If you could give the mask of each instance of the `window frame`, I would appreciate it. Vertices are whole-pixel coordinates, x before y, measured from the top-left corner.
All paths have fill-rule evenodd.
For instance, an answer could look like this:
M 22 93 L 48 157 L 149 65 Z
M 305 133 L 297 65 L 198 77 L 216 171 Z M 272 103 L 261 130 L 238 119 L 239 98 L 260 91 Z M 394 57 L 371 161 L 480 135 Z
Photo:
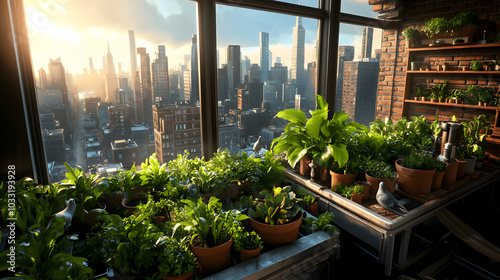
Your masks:
M 334 107 L 336 80 L 327 77 L 336 77 L 337 53 L 340 22 L 378 28 L 387 29 L 396 28 L 391 22 L 344 13 L 340 13 L 341 1 L 329 0 L 319 0 L 319 7 L 315 8 L 272 0 L 189 0 L 197 3 L 198 64 L 200 97 L 200 118 L 202 149 L 202 156 L 208 160 L 218 148 L 219 144 L 218 109 L 217 97 L 216 30 L 216 5 L 220 4 L 238 7 L 311 18 L 319 20 L 317 40 L 318 53 L 317 62 L 317 93 L 323 96 Z M 3 104 L 8 114 L 16 116 L 12 122 L 17 126 L 26 131 L 26 135 L 18 136 L 29 143 L 29 157 L 24 154 L 21 159 L 10 154 L 3 162 L 31 162 L 31 168 L 25 166 L 16 178 L 31 177 L 38 183 L 49 184 L 49 174 L 47 165 L 38 109 L 35 85 L 32 66 L 28 35 L 23 2 L 18 0 L 1 0 L 0 7 L 10 15 L 1 22 L 3 30 L 10 30 L 10 40 L 4 40 L 5 47 L 14 51 L 16 60 L 15 65 L 5 65 L 5 70 L 16 73 L 17 80 L 12 78 L 8 83 L 14 90 L 14 94 L 18 100 L 13 104 Z M 23 142 L 16 138 L 15 141 L 2 140 L 2 144 L 15 145 Z M 0 173 L 3 179 L 7 172 L 6 166 Z

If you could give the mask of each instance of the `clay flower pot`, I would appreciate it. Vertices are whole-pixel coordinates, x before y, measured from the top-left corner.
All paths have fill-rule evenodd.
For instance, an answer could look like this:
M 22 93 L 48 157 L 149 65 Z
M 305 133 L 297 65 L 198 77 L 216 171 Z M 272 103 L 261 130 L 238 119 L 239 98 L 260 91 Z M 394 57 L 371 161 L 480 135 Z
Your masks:
M 112 193 L 102 193 L 98 200 L 106 205 L 109 210 L 113 210 L 119 207 L 121 207 L 121 203 L 123 199 L 124 194 L 121 192 L 116 192 Z
M 162 279 L 165 280 L 193 280 L 194 278 L 194 272 L 192 271 L 188 272 L 187 272 L 179 276 L 163 276 Z
M 429 170 L 421 170 L 406 168 L 401 165 L 401 159 L 396 160 L 396 161 L 396 170 L 399 175 L 398 186 L 399 184 L 399 189 L 407 193 L 417 195 L 424 195 L 429 193 L 431 189 L 433 177 L 437 169 Z
M 441 171 L 443 172 L 437 172 L 434 174 L 431 189 L 434 190 L 439 190 L 437 189 L 441 188 L 444 175 L 445 175 L 445 171 Z
M 353 174 L 342 174 L 334 172 L 330 170 L 331 178 L 331 187 L 332 189 L 336 187 L 337 187 L 338 183 L 340 182 L 345 185 L 348 186 L 352 186 L 355 182 L 358 174 L 357 173 Z
M 384 182 L 387 190 L 391 193 L 394 193 L 396 185 L 398 181 L 399 176 L 400 175 L 396 174 L 396 178 L 390 179 L 381 179 L 370 176 L 369 175 L 365 173 L 367 183 L 370 184 L 370 194 L 375 196 L 377 194 L 380 183 L 380 182 Z
M 299 163 L 300 167 L 299 170 L 299 174 L 306 177 L 310 176 L 310 172 L 311 170 L 309 166 L 310 161 L 311 163 L 311 158 L 309 155 L 305 155 L 304 157 L 300 159 Z
M 131 196 L 132 197 L 124 198 L 122 201 L 122 206 L 125 210 L 132 211 L 132 212 L 136 210 L 136 205 L 138 205 L 140 200 L 146 200 L 147 203 L 147 199 L 144 194 L 138 193 L 136 193 Z
M 457 159 L 458 167 L 457 166 L 457 171 L 456 180 L 459 180 L 464 177 L 465 171 L 465 164 L 466 164 L 465 160 L 462 159 L 460 160 Z
M 304 208 L 306 211 L 314 216 L 317 216 L 318 212 L 318 201 L 315 201 L 313 204 L 309 205 L 305 205 Z
M 268 246 L 279 246 L 290 243 L 294 241 L 298 238 L 299 228 L 302 222 L 303 218 L 303 212 L 299 211 L 295 220 L 289 223 L 281 225 L 273 225 L 262 223 L 251 218 L 250 217 L 249 222 L 254 231 L 260 236 L 263 243 Z
M 466 157 L 464 158 L 465 162 L 465 171 L 464 169 L 465 174 L 469 174 L 474 172 L 475 167 L 477 158 L 473 156 L 469 157 Z
M 456 160 L 455 162 L 447 164 L 447 167 L 444 176 L 443 175 L 442 185 L 450 185 L 456 182 L 457 176 L 458 163 Z
M 191 246 L 190 249 L 195 255 L 200 265 L 200 271 L 204 274 L 211 274 L 225 269 L 230 266 L 230 249 L 233 242 L 233 237 L 230 240 L 223 244 L 215 247 L 206 248 L 197 246 Z
M 354 194 L 354 192 L 351 196 L 351 201 L 355 202 L 361 205 L 362 205 L 362 202 L 363 194 Z
M 251 250 L 244 249 L 240 251 L 240 256 L 241 262 L 247 261 L 248 260 L 252 258 L 260 255 L 260 248 L 255 248 L 257 249 L 249 249 Z

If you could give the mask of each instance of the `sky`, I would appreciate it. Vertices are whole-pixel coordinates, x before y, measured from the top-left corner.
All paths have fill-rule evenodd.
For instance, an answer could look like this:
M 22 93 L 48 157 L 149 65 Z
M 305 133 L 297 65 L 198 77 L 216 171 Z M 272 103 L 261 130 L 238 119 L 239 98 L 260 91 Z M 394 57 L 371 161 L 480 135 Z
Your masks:
M 184 62 L 184 55 L 191 52 L 191 36 L 196 33 L 196 3 L 192 1 L 176 0 L 54 0 L 47 1 L 32 0 L 24 0 L 33 66 L 36 75 L 38 69 L 42 67 L 46 69 L 50 59 L 60 57 L 66 70 L 73 74 L 83 74 L 83 68 L 89 66 L 89 57 L 92 57 L 95 68 L 102 68 L 102 56 L 106 55 L 108 42 L 117 69 L 120 62 L 125 73 L 129 71 L 129 51 L 128 30 L 134 30 L 136 41 L 136 47 L 146 47 L 153 62 L 158 45 L 166 45 L 170 69 Z M 225 49 L 229 44 L 241 45 L 243 59 L 247 55 L 253 63 L 259 63 L 259 31 L 269 32 L 270 37 L 270 47 L 274 63 L 276 57 L 280 57 L 283 63 L 290 68 L 293 40 L 292 31 L 296 21 L 296 17 L 221 5 L 217 5 L 217 46 L 219 50 L 220 64 L 225 62 Z M 317 33 L 317 20 L 303 19 L 303 25 L 306 30 L 306 63 L 315 60 L 315 49 Z M 341 33 L 339 37 L 339 45 L 360 45 L 362 31 L 362 27 L 349 25 L 341 25 Z M 374 17 L 367 0 L 350 0 L 342 2 L 342 12 L 354 12 L 359 15 Z M 318 0 L 301 0 L 302 5 L 313 6 Z M 298 0 L 284 0 L 290 3 L 298 3 Z M 376 34 L 376 41 L 381 39 Z

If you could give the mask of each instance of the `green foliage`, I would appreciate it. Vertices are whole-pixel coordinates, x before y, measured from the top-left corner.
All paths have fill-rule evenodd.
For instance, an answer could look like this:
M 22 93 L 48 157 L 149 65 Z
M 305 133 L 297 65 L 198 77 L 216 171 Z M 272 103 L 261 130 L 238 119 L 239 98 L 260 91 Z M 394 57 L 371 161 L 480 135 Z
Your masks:
M 310 232 L 324 231 L 331 235 L 332 235 L 336 232 L 340 232 L 338 228 L 332 224 L 335 217 L 333 213 L 329 212 L 325 212 L 325 213 L 320 214 L 317 219 L 313 217 L 308 217 L 304 218 L 304 222 L 308 225 L 310 226 Z
M 211 197 L 209 201 L 208 205 L 203 202 L 201 198 L 196 203 L 190 200 L 181 200 L 185 205 L 186 219 L 180 222 L 180 225 L 184 226 L 185 231 L 192 232 L 191 245 L 195 245 L 195 242 L 201 246 L 213 247 L 221 245 L 229 240 L 234 232 L 238 222 L 248 218 L 249 217 L 234 209 L 227 211 L 222 211 L 222 205 L 216 197 Z
M 109 253 L 109 263 L 122 274 L 126 274 L 141 275 L 155 264 L 157 248 L 156 244 L 161 235 L 155 226 L 148 221 L 144 215 L 132 216 L 122 219 L 118 215 L 107 215 L 108 224 L 104 229 L 104 234 L 106 234 L 106 241 L 104 245 L 105 252 Z
M 173 201 L 165 199 L 154 200 L 153 196 L 149 195 L 147 203 L 138 205 L 137 206 L 138 213 L 145 216 L 146 218 L 151 219 L 155 216 L 159 216 L 164 215 L 169 221 L 170 217 L 170 213 L 174 206 L 175 208 L 175 204 Z
M 63 163 L 68 171 L 65 174 L 67 179 L 63 180 L 63 185 L 68 189 L 62 190 L 66 199 L 74 198 L 76 203 L 76 208 L 74 216 L 83 221 L 84 213 L 97 208 L 98 204 L 98 199 L 107 187 L 107 184 L 101 183 L 102 179 L 96 174 L 91 174 L 88 178 L 80 167 L 71 168 L 67 163 Z
M 270 191 L 274 188 L 272 187 L 281 185 L 284 180 L 284 173 L 285 167 L 282 166 L 279 158 L 275 157 L 273 153 L 268 150 L 263 156 L 257 159 L 257 163 L 256 169 L 250 170 L 250 176 L 255 186 L 262 190 L 268 190 Z
M 49 222 L 31 227 L 30 230 L 25 231 L 17 241 L 16 239 L 15 250 L 16 257 L 15 264 L 15 268 L 20 268 L 15 274 L 23 279 L 93 279 L 93 271 L 85 265 L 87 259 L 79 257 L 66 253 L 66 249 L 70 248 L 71 244 L 69 240 L 71 237 L 63 235 L 64 231 L 65 219 L 62 217 L 54 216 Z M 0 271 L 7 270 L 11 265 L 8 263 L 10 250 L 5 250 L 0 253 Z
M 348 161 L 348 153 L 346 149 L 346 141 L 353 136 L 351 134 L 367 131 L 367 128 L 355 122 L 347 122 L 349 117 L 345 112 L 341 111 L 335 112 L 332 119 L 328 119 L 328 105 L 320 95 L 317 95 L 317 109 L 309 113 L 313 116 L 307 120 L 305 113 L 300 110 L 292 109 L 288 109 L 280 112 L 275 116 L 289 121 L 282 134 L 273 140 L 272 145 L 273 152 L 277 154 L 285 152 L 290 165 L 293 169 L 297 162 L 307 154 L 311 155 L 315 163 L 321 166 L 327 165 L 332 157 L 336 161 L 342 166 Z
M 237 230 L 236 230 L 233 236 L 235 249 L 238 251 L 245 250 L 251 250 L 256 249 L 258 248 L 263 249 L 263 244 L 259 235 L 254 231 L 247 231 L 243 228 L 241 227 Z
M 478 61 L 471 61 L 470 63 L 471 67 L 470 65 L 472 71 L 482 71 L 483 69 L 482 63 Z
M 467 91 L 464 89 L 452 89 L 451 91 L 450 98 L 454 99 L 458 99 L 463 100 L 465 99 L 467 95 Z
M 444 81 L 444 82 L 433 85 L 431 89 L 431 98 L 437 98 L 444 99 L 448 97 L 449 93 L 449 86 L 448 81 Z
M 365 172 L 369 175 L 376 178 L 383 179 L 392 179 L 396 177 L 395 171 L 393 166 L 383 161 L 371 160 L 366 163 L 365 168 Z
M 440 32 L 444 32 L 448 30 L 448 28 L 449 24 L 447 19 L 443 17 L 435 17 L 437 18 L 432 18 L 424 24 L 422 30 L 428 37 L 429 38 L 433 38 L 433 36 Z
M 473 120 L 462 122 L 463 128 L 463 143 L 465 154 L 465 156 L 476 156 L 478 152 L 483 154 L 483 150 L 478 147 L 482 148 L 484 144 L 484 140 L 489 130 L 490 124 L 487 120 L 487 116 L 483 114 L 473 119 Z
M 312 195 L 312 194 L 303 188 L 296 188 L 295 191 L 296 194 L 301 200 L 305 205 L 311 205 L 317 201 L 317 196 Z
M 165 186 L 169 180 L 169 174 L 166 169 L 166 164 L 162 164 L 161 165 L 154 152 L 149 158 L 144 161 L 146 162 L 141 163 L 141 168 L 142 170 L 138 172 L 142 181 L 142 185 L 148 186 L 149 194 L 154 190 L 158 192 L 164 191 Z
M 219 175 L 216 170 L 210 170 L 210 168 L 206 166 L 200 166 L 190 181 L 196 185 L 199 193 L 211 193 L 216 194 L 221 193 L 228 188 L 228 182 L 224 180 Z
M 423 89 L 425 88 L 417 87 L 416 90 L 416 96 L 419 97 L 426 97 L 430 95 L 430 91 Z
M 275 187 L 272 192 L 264 190 L 259 193 L 265 197 L 263 201 L 256 200 L 255 209 L 251 208 L 248 210 L 249 216 L 255 219 L 259 219 L 268 224 L 273 225 L 285 224 L 289 222 L 300 212 L 300 208 L 296 201 L 295 193 L 291 191 L 290 185 L 283 188 L 279 187 Z
M 170 175 L 171 179 L 179 183 L 186 183 L 194 176 L 196 171 L 204 164 L 203 160 L 199 158 L 189 159 L 189 154 L 186 150 L 183 154 L 178 154 L 176 159 L 172 160 L 167 163 L 166 168 Z
M 475 12 L 471 11 L 466 11 L 468 12 L 462 12 L 451 18 L 448 21 L 449 28 L 452 34 L 453 34 L 458 30 L 464 27 L 470 26 L 471 25 L 476 24 L 479 19 L 479 17 Z
M 359 185 L 356 185 L 348 186 L 341 183 L 339 183 L 333 190 L 342 196 L 348 199 L 351 199 L 353 193 L 354 194 L 359 194 L 363 193 L 363 186 Z
M 172 277 L 179 276 L 185 273 L 193 271 L 196 269 L 196 258 L 188 246 L 188 239 L 185 237 L 181 239 L 164 236 L 157 240 L 158 253 L 157 257 L 159 261 L 158 268 L 161 277 L 166 276 L 170 276 Z
M 446 167 L 447 167 L 446 163 L 445 163 L 441 161 L 436 161 L 436 172 L 442 172 L 446 171 Z
M 359 172 L 362 168 L 363 164 L 363 158 L 360 156 L 351 156 L 350 154 L 348 162 L 342 167 L 339 166 L 338 162 L 336 162 L 332 165 L 331 170 L 336 173 L 341 174 L 347 174 L 345 175 L 351 174 L 355 174 Z
M 401 164 L 403 166 L 407 168 L 421 170 L 432 170 L 436 168 L 436 160 L 431 156 L 433 155 L 425 152 L 415 152 L 402 159 Z
M 416 40 L 420 38 L 420 34 L 421 32 L 419 29 L 410 27 L 408 27 L 403 30 L 403 34 L 408 41 Z

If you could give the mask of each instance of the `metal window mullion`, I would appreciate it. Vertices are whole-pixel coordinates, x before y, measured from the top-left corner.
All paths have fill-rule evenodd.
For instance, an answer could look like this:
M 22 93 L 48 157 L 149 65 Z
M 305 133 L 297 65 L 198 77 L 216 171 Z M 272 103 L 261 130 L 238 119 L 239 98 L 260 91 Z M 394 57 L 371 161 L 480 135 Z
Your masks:
M 295 16 L 308 17 L 310 18 L 321 19 L 327 16 L 327 14 L 324 9 L 305 6 L 271 0 L 216 0 L 217 4 L 222 4 L 236 7 L 253 9 L 290 15 Z

